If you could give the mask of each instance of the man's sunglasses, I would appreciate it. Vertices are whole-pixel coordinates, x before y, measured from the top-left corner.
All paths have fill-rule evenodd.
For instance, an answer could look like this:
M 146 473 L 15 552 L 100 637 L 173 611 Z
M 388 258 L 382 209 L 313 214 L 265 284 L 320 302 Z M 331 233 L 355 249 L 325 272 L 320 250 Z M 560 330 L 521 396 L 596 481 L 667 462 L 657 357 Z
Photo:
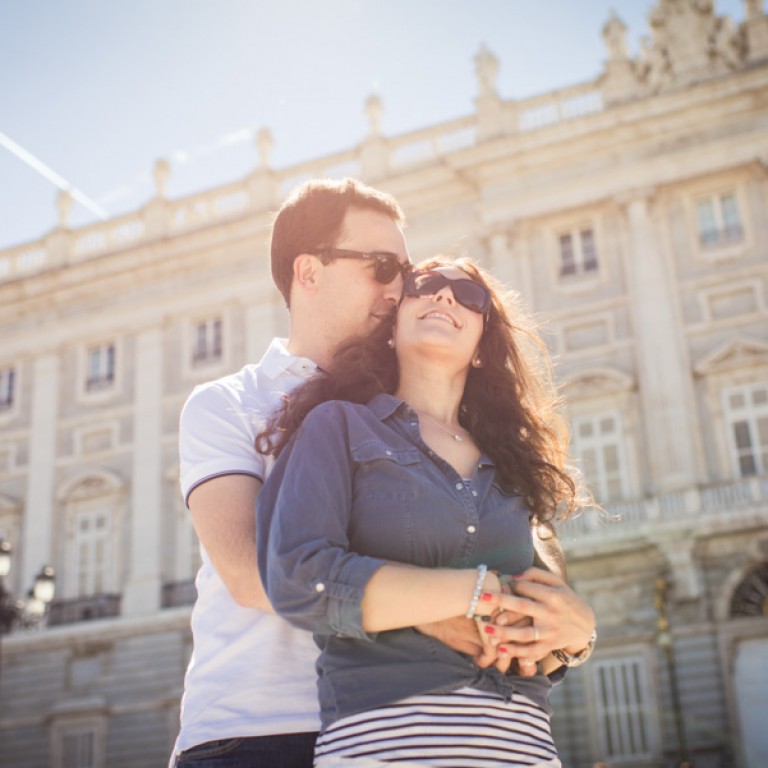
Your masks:
M 451 290 L 456 301 L 469 310 L 485 315 L 490 307 L 491 301 L 491 294 L 485 286 L 468 278 L 450 278 L 440 272 L 432 270 L 418 270 L 409 272 L 406 278 L 403 290 L 403 296 L 414 297 L 423 297 L 435 295 L 446 286 L 450 286 Z
M 381 284 L 388 285 L 399 275 L 406 276 L 413 266 L 410 262 L 401 262 L 396 254 L 383 251 L 363 252 L 346 249 L 328 248 L 313 254 L 320 257 L 324 264 L 337 259 L 349 259 L 374 261 L 374 279 Z

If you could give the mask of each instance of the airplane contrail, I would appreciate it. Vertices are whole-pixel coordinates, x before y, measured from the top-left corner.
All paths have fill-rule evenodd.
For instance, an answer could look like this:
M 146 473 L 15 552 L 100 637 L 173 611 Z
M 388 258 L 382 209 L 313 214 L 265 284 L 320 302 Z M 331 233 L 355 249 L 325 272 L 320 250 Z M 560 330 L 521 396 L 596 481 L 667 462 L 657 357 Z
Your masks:
M 63 191 L 68 191 L 74 199 L 101 219 L 105 220 L 109 218 L 109 214 L 102 208 L 83 193 L 70 184 L 63 178 L 44 163 L 0 131 L 0 144 L 17 157 L 56 186 Z

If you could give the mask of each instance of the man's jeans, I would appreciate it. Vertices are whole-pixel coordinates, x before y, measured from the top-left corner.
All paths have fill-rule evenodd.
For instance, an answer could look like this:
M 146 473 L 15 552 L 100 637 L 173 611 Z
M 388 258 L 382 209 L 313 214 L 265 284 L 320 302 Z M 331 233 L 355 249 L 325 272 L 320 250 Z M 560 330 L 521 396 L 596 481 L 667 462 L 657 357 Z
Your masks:
M 176 768 L 312 768 L 315 742 L 317 734 L 313 732 L 217 740 L 204 743 L 185 751 L 177 759 Z

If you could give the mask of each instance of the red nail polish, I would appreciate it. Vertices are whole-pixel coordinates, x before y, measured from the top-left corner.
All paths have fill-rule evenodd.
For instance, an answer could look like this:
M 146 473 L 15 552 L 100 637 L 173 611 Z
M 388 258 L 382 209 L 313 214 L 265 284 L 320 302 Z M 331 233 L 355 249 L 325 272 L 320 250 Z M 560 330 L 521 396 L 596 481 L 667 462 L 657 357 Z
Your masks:
M 483 628 L 485 633 L 490 635 L 495 634 L 495 628 L 492 626 L 487 626 Z
M 508 649 L 504 647 L 500 646 L 497 648 L 499 654 L 508 655 L 509 653 Z
M 486 592 L 482 594 L 481 599 L 484 601 L 489 601 L 493 598 L 491 593 Z
M 522 578 L 524 576 L 524 572 L 516 574 L 515 575 L 514 573 L 513 578 L 518 579 Z

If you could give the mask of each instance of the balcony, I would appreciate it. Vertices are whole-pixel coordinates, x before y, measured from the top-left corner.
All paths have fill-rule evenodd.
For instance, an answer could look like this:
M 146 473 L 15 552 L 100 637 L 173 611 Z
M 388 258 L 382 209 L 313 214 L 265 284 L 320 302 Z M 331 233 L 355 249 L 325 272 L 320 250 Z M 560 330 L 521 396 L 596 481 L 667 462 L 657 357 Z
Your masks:
M 171 608 L 192 605 L 195 601 L 197 597 L 197 590 L 193 579 L 188 580 L 164 583 L 162 586 L 161 603 L 161 608 Z
M 710 526 L 731 526 L 741 523 L 750 525 L 755 518 L 768 522 L 768 476 L 761 475 L 682 490 L 647 498 L 604 505 L 604 511 L 585 510 L 583 514 L 558 525 L 558 534 L 566 548 L 583 543 L 618 540 L 644 534 L 653 529 L 674 529 Z
M 120 616 L 121 594 L 101 594 L 64 600 L 56 600 L 51 604 L 47 622 L 49 626 L 68 624 L 105 618 Z

